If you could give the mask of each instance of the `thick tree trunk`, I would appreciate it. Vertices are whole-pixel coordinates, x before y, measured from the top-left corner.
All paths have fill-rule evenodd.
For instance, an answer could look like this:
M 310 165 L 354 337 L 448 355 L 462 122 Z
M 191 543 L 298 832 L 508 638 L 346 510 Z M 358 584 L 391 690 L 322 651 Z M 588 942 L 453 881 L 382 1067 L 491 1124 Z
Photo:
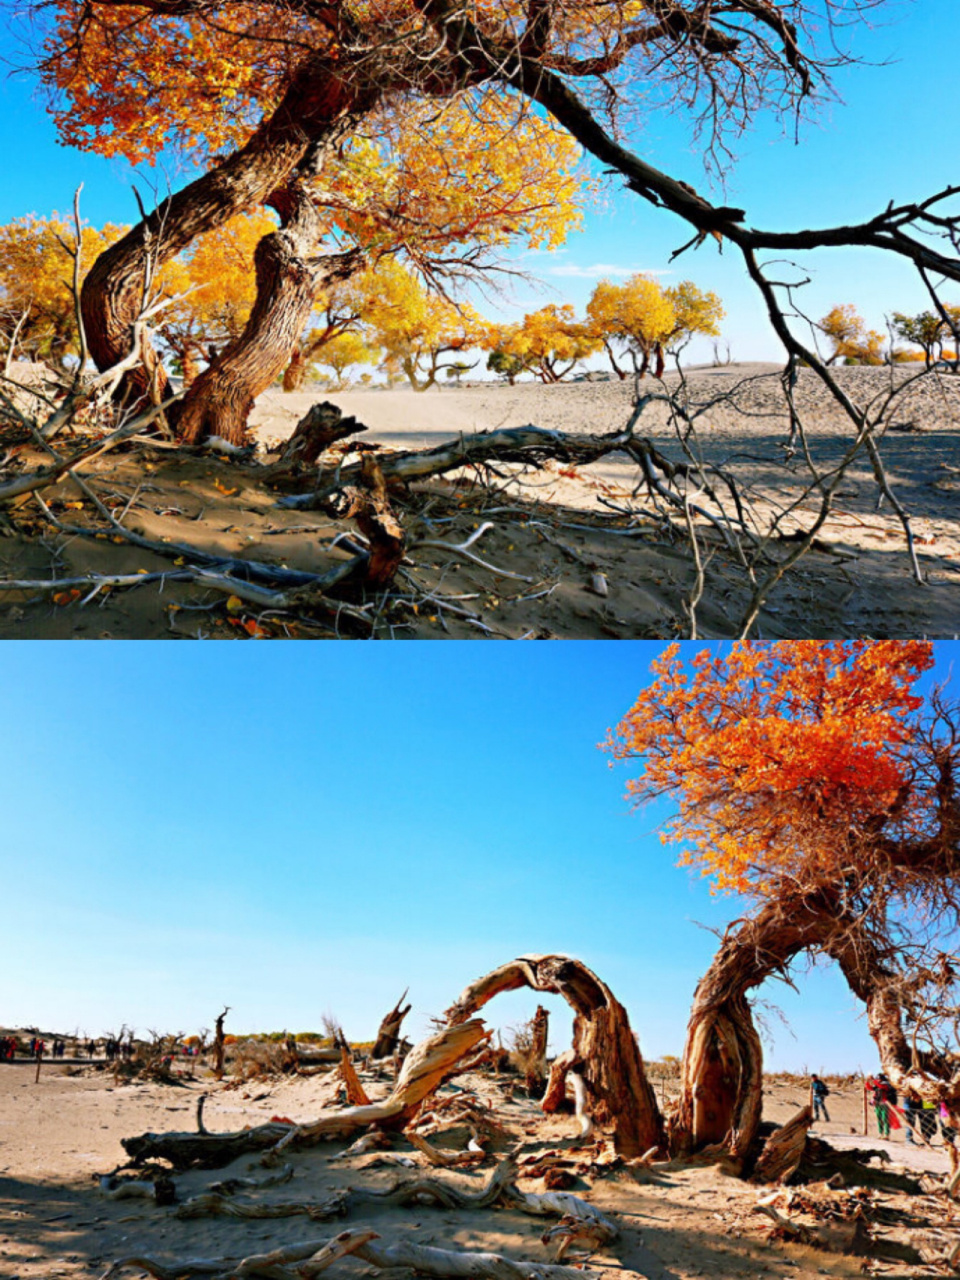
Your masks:
M 268 388 L 287 366 L 313 308 L 321 282 L 343 279 L 359 269 L 361 258 L 357 252 L 315 257 L 322 226 L 305 182 L 297 178 L 269 198 L 281 216 L 282 228 L 260 240 L 255 253 L 257 298 L 243 331 L 195 381 L 175 417 L 176 430 L 185 443 L 195 444 L 210 436 L 218 436 L 238 446 L 247 443 L 247 420 L 256 397 Z
M 460 1024 L 500 992 L 527 986 L 535 991 L 560 993 L 575 1010 L 573 1052 L 566 1069 L 576 1071 L 584 1080 L 593 1109 L 593 1118 L 599 1123 L 612 1123 L 617 1152 L 630 1159 L 663 1144 L 663 1131 L 654 1093 L 646 1078 L 642 1058 L 626 1012 L 603 982 L 582 963 L 564 956 L 524 956 L 488 974 L 467 988 L 446 1015 L 450 1026 Z
M 167 199 L 97 259 L 83 283 L 81 305 L 90 354 L 101 371 L 115 364 L 131 350 L 134 323 L 140 311 L 147 279 L 200 235 L 224 224 L 237 213 L 257 207 L 282 185 L 314 144 L 335 138 L 352 113 L 367 111 L 381 96 L 384 88 L 370 86 L 360 74 L 317 57 L 307 60 L 295 76 L 274 114 L 262 123 L 247 144 L 210 171 Z M 141 370 L 122 388 L 125 395 L 145 393 L 147 383 Z
M 735 1159 L 744 1160 L 759 1128 L 762 1098 L 762 1049 L 747 998 L 748 992 L 775 973 L 782 972 L 798 953 L 810 947 L 820 947 L 843 926 L 835 897 L 828 894 L 814 894 L 768 904 L 754 916 L 735 922 L 728 928 L 720 948 L 696 990 L 689 1021 L 681 1071 L 681 1094 L 676 1110 L 668 1122 L 672 1150 L 683 1154 L 717 1143 L 725 1143 Z

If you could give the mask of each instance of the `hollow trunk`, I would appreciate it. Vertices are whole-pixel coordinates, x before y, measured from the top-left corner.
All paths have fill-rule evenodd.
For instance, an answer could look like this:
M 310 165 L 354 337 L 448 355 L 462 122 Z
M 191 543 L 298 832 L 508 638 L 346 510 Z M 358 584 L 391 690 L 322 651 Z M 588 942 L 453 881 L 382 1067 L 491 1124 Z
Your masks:
M 365 78 L 318 56 L 308 59 L 296 73 L 274 114 L 260 125 L 247 144 L 198 179 L 165 200 L 95 261 L 82 285 L 81 308 L 91 356 L 101 371 L 113 366 L 129 352 L 148 279 L 200 235 L 225 224 L 233 215 L 260 205 L 285 182 L 313 145 L 336 137 L 351 113 L 369 110 L 381 96 L 384 88 L 370 86 Z M 127 398 L 144 396 L 148 382 L 143 370 L 135 370 L 120 390 Z
M 613 1126 L 616 1151 L 627 1158 L 638 1156 L 663 1143 L 663 1130 L 655 1095 L 646 1077 L 642 1058 L 626 1012 L 603 982 L 582 963 L 565 956 L 524 956 L 488 974 L 467 988 L 446 1015 L 450 1026 L 461 1023 L 500 992 L 527 986 L 535 991 L 560 993 L 575 1011 L 572 1053 L 566 1059 L 566 1071 L 576 1070 L 585 1083 L 595 1121 Z M 554 1097 L 563 1087 L 551 1077 Z
M 280 191 L 272 193 L 269 201 L 280 213 L 283 226 L 260 241 L 255 252 L 257 297 L 241 336 L 227 346 L 191 387 L 174 418 L 177 432 L 185 443 L 195 444 L 212 435 L 241 446 L 247 442 L 247 419 L 257 396 L 267 389 L 288 365 L 312 310 L 322 282 L 345 278 L 360 268 L 361 258 L 356 252 L 316 258 L 316 249 L 322 228 L 306 184 L 297 177 Z
M 672 1150 L 680 1155 L 722 1142 L 735 1159 L 744 1160 L 758 1132 L 762 1101 L 762 1049 L 747 997 L 749 992 L 774 973 L 782 972 L 796 955 L 809 947 L 820 947 L 843 926 L 835 896 L 823 892 L 769 903 L 755 915 L 729 925 L 716 956 L 697 987 L 689 1019 L 681 1071 L 681 1096 L 668 1125 Z

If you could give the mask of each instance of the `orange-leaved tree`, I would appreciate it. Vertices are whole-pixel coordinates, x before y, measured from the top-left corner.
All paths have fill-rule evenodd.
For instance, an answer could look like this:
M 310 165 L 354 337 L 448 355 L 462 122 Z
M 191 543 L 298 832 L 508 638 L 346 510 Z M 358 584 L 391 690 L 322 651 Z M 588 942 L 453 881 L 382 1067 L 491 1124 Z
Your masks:
M 938 695 L 922 698 L 916 683 L 934 662 L 930 643 L 921 641 L 736 643 L 725 655 L 702 650 L 685 662 L 674 645 L 653 665 L 654 677 L 605 744 L 615 758 L 640 765 L 627 790 L 635 803 L 670 795 L 678 807 L 662 836 L 681 845 L 681 862 L 710 877 L 717 889 L 746 897 L 747 913 L 731 925 L 694 998 L 683 1062 L 681 1099 L 671 1121 L 674 1144 L 682 1149 L 723 1141 L 740 1161 L 746 1160 L 760 1121 L 762 1054 L 747 998 L 750 991 L 802 952 L 832 956 L 868 1010 L 869 1024 L 887 1070 L 903 1081 L 941 1096 L 960 1095 L 959 1059 L 924 1051 L 906 1032 L 911 1006 L 903 994 L 917 973 L 935 972 L 936 929 L 918 952 L 920 921 L 937 921 L 940 932 L 958 927 L 955 894 L 960 863 L 960 808 L 953 775 L 960 758 L 960 724 Z

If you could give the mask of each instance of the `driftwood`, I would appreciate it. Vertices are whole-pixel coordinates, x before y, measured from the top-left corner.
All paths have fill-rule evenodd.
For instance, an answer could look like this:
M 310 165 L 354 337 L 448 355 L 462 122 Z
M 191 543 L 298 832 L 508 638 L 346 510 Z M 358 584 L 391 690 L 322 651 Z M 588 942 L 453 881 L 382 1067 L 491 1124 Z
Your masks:
M 268 1280 L 293 1280 L 315 1276 L 339 1258 L 351 1253 L 379 1269 L 403 1267 L 439 1279 L 453 1277 L 468 1280 L 582 1280 L 591 1273 L 572 1267 L 515 1260 L 496 1254 L 444 1250 L 402 1242 L 390 1243 L 382 1241 L 372 1230 L 343 1232 L 332 1240 L 316 1240 L 275 1249 L 267 1253 L 244 1258 L 186 1259 L 170 1264 L 149 1257 L 133 1256 L 116 1260 L 102 1275 L 100 1280 L 111 1280 L 125 1269 L 139 1269 L 160 1280 L 191 1280 L 195 1277 L 209 1277 L 213 1280 L 247 1280 L 251 1277 L 264 1277 Z
M 754 1182 L 787 1182 L 796 1172 L 803 1158 L 807 1140 L 807 1134 L 812 1122 L 812 1109 L 808 1104 L 768 1138 L 756 1163 L 753 1175 Z
M 280 1218 L 303 1215 L 313 1220 L 325 1220 L 346 1215 L 347 1192 L 335 1192 L 321 1201 L 293 1201 L 262 1203 L 235 1199 L 231 1196 L 211 1191 L 197 1195 L 183 1202 L 176 1210 L 174 1216 L 183 1219 L 190 1219 L 223 1216 L 250 1219 Z
M 471 1139 L 466 1150 L 452 1151 L 437 1148 L 411 1129 L 403 1135 L 426 1159 L 429 1164 L 435 1167 L 454 1167 L 482 1163 L 488 1155 L 475 1137 Z
M 552 992 L 562 995 L 575 1011 L 572 1052 L 563 1056 L 563 1070 L 552 1073 L 543 1108 L 554 1109 L 562 1097 L 562 1080 L 574 1067 L 584 1083 L 595 1121 L 613 1126 L 616 1151 L 626 1158 L 638 1156 L 655 1146 L 659 1147 L 664 1139 L 661 1118 L 626 1011 L 605 984 L 581 962 L 564 956 L 525 956 L 501 966 L 469 986 L 446 1015 L 451 1026 L 472 1015 L 498 993 L 526 986 L 540 992 Z
M 403 1002 L 408 992 L 405 991 L 391 1011 L 386 1014 L 380 1025 L 376 1039 L 370 1054 L 371 1059 L 377 1059 L 391 1056 L 395 1051 L 399 1042 L 399 1034 L 403 1022 L 412 1007 L 409 1003 L 404 1007 Z
M 380 1102 L 337 1110 L 306 1125 L 272 1122 L 237 1132 L 218 1134 L 173 1133 L 161 1134 L 148 1133 L 122 1140 L 124 1149 L 137 1164 L 149 1159 L 166 1159 L 179 1170 L 193 1166 L 220 1167 L 246 1153 L 264 1151 L 266 1163 L 272 1163 L 288 1148 L 348 1136 L 372 1125 L 401 1129 L 414 1115 L 424 1098 L 459 1069 L 457 1064 L 488 1034 L 481 1020 L 475 1019 L 447 1029 L 418 1044 L 408 1056 L 391 1094 Z

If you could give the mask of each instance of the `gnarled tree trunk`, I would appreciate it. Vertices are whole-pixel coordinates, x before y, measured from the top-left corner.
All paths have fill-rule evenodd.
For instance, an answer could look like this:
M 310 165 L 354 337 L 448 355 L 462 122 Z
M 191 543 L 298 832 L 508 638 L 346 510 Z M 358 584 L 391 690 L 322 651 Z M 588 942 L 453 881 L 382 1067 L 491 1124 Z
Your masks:
M 282 227 L 259 242 L 255 254 L 257 297 L 241 336 L 223 351 L 194 382 L 173 421 L 183 441 L 192 445 L 213 434 L 239 446 L 246 443 L 248 418 L 256 397 L 273 383 L 287 365 L 315 303 L 317 291 L 322 282 L 343 279 L 359 269 L 362 259 L 357 252 L 316 257 L 322 225 L 304 180 L 296 177 L 281 190 L 271 194 L 269 202 L 281 215 Z
M 794 957 L 807 948 L 820 947 L 842 927 L 836 898 L 831 894 L 817 893 L 767 904 L 756 915 L 733 923 L 726 931 L 720 948 L 696 990 L 689 1020 L 681 1071 L 681 1095 L 675 1112 L 668 1121 L 672 1149 L 680 1155 L 717 1143 L 725 1143 L 734 1159 L 744 1160 L 757 1134 L 762 1106 L 762 1049 L 747 997 L 750 991 L 776 972 L 783 972 Z
M 83 282 L 81 305 L 90 354 L 101 371 L 112 366 L 128 354 L 132 346 L 135 321 L 140 311 L 150 276 L 202 234 L 221 226 L 236 214 L 263 204 L 287 179 L 315 144 L 336 138 L 353 113 L 368 111 L 380 98 L 386 86 L 371 86 L 359 71 L 317 56 L 306 60 L 293 79 L 273 115 L 259 126 L 247 144 L 194 182 L 169 197 L 96 260 Z M 121 389 L 128 398 L 144 396 L 149 382 L 144 370 L 136 370 Z
M 629 1159 L 663 1144 L 663 1130 L 655 1095 L 646 1077 L 642 1058 L 626 1012 L 605 984 L 581 962 L 561 955 L 521 957 L 493 971 L 467 988 L 446 1015 L 450 1026 L 462 1023 L 498 993 L 527 986 L 536 991 L 562 994 L 575 1012 L 572 1052 L 564 1057 L 566 1072 L 576 1071 L 585 1082 L 596 1122 L 613 1124 L 616 1150 Z M 558 1101 L 562 1096 L 562 1083 L 552 1077 L 547 1097 Z

